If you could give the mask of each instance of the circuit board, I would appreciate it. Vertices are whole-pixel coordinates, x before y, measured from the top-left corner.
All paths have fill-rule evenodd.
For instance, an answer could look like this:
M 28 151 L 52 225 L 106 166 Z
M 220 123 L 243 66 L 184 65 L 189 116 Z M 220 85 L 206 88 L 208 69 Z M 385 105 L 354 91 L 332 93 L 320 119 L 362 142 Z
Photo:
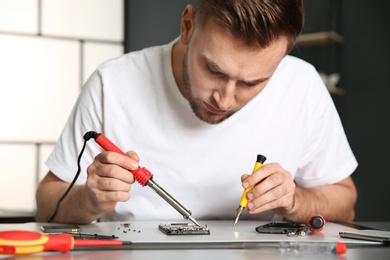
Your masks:
M 210 231 L 207 226 L 198 226 L 191 223 L 174 223 L 170 224 L 160 224 L 158 228 L 162 232 L 167 235 L 209 235 Z

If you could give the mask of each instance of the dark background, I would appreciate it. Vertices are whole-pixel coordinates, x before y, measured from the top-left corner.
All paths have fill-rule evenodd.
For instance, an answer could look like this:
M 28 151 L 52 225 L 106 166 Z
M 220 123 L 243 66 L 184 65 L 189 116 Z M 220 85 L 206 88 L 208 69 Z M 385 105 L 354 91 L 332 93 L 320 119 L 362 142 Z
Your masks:
M 304 0 L 306 12 L 304 33 L 333 30 L 341 34 L 345 39 L 342 44 L 328 44 L 295 48 L 291 54 L 302 58 L 310 62 L 320 71 L 330 74 L 336 72 L 341 76 L 338 86 L 346 91 L 345 96 L 333 96 L 336 105 L 352 148 L 359 163 L 359 167 L 352 176 L 356 184 L 359 193 L 358 202 L 356 206 L 356 221 L 390 221 L 390 171 L 386 164 L 390 158 L 390 86 L 389 82 L 390 66 L 390 16 L 388 12 L 390 8 L 390 1 L 384 0 Z M 158 0 L 126 0 L 125 5 L 126 18 L 125 33 L 125 44 L 126 52 L 143 48 L 149 46 L 167 43 L 179 35 L 181 14 L 187 4 L 195 4 L 196 0 L 187 1 L 179 0 L 162 1 Z

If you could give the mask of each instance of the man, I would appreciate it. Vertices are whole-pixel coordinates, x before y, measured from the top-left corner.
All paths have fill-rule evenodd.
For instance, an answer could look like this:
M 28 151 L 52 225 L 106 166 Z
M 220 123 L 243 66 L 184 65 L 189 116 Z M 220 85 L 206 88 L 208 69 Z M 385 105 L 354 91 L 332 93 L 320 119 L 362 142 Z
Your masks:
M 329 94 L 312 66 L 288 55 L 303 26 L 303 6 L 300 0 L 269 1 L 261 0 L 224 1 L 199 0 L 196 10 L 189 4 L 182 14 L 180 38 L 169 44 L 127 54 L 102 64 L 87 82 L 64 129 L 61 137 L 47 163 L 50 170 L 37 189 L 37 221 L 47 221 L 53 213 L 56 203 L 68 187 L 77 170 L 76 158 L 83 144 L 83 134 L 91 130 L 103 133 L 123 150 L 127 151 L 127 156 L 103 151 L 96 143 L 89 143 L 81 161 L 81 174 L 79 180 L 62 202 L 52 221 L 68 223 L 88 223 L 95 220 L 163 219 L 170 220 L 182 218 L 179 214 L 152 191 L 137 184 L 129 170 L 135 170 L 140 164 L 154 173 L 154 179 L 182 204 L 191 210 L 195 219 L 234 219 L 234 213 L 244 188 L 255 186 L 248 194 L 248 213 L 240 217 L 248 219 L 276 220 L 284 217 L 293 221 L 305 221 L 312 213 L 320 213 L 329 221 L 353 221 L 357 192 L 350 176 L 357 166 Z M 250 172 L 258 153 L 267 156 L 266 164 L 252 175 L 244 174 Z

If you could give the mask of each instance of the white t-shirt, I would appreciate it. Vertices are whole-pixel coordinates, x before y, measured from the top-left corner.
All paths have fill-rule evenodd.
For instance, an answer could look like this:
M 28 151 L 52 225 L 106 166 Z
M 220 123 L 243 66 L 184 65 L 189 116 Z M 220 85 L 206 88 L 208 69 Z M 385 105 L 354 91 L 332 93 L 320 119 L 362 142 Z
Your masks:
M 192 216 L 196 219 L 233 219 L 243 191 L 240 178 L 243 173 L 250 174 L 258 153 L 267 156 L 266 163 L 277 162 L 289 171 L 297 184 L 307 188 L 337 182 L 349 176 L 358 165 L 349 145 L 331 97 L 313 66 L 297 58 L 286 56 L 263 91 L 238 112 L 222 123 L 215 125 L 204 123 L 194 115 L 187 101 L 180 93 L 173 77 L 171 58 L 172 42 L 167 45 L 154 47 L 126 54 L 100 65 L 85 85 L 60 138 L 47 162 L 49 169 L 60 178 L 68 182 L 74 178 L 77 170 L 77 158 L 83 144 L 83 134 L 92 130 L 103 134 L 124 151 L 135 150 L 141 158 L 140 165 L 154 174 L 153 180 L 168 192 L 185 207 L 192 211 Z M 114 211 L 102 216 L 101 220 L 181 220 L 182 216 L 148 187 L 135 183 L 132 187 L 130 201 L 118 203 Z M 82 185 L 86 180 L 86 168 L 102 150 L 94 141 L 89 141 L 81 161 L 81 174 L 77 183 Z M 269 220 L 273 217 L 272 211 L 255 215 L 243 214 L 242 218 Z

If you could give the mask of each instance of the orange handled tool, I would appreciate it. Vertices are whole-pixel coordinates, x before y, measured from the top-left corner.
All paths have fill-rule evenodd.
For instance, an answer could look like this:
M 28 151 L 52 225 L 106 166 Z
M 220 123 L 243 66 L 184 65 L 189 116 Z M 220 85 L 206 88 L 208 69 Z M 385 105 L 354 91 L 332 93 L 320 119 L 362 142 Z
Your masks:
M 59 234 L 46 234 L 38 232 L 30 231 L 10 230 L 12 231 L 4 231 L 0 232 L 0 254 L 10 254 L 14 255 L 31 254 L 47 251 L 52 251 L 67 252 L 71 250 L 75 247 L 85 247 L 108 246 L 121 246 L 125 243 L 120 240 L 108 240 L 86 239 L 82 239 L 78 240 L 73 238 L 73 236 L 67 233 Z
M 322 231 L 326 223 L 326 222 L 323 216 L 319 214 L 312 214 L 309 218 L 309 219 L 306 223 L 307 226 L 309 227 L 310 231 L 314 232 L 318 232 Z

